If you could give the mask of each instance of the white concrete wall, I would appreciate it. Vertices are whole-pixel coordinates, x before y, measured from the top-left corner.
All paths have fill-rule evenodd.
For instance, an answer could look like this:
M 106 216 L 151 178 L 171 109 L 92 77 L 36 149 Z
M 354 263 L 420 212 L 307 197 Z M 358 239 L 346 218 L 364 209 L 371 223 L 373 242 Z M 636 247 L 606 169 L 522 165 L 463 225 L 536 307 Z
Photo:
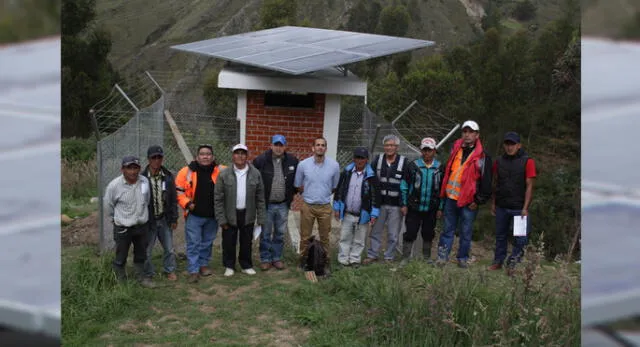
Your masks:
M 336 160 L 338 140 L 339 126 L 341 107 L 341 96 L 334 94 L 327 94 L 325 98 L 325 104 L 324 123 L 323 134 L 327 141 L 327 151 L 326 155 Z

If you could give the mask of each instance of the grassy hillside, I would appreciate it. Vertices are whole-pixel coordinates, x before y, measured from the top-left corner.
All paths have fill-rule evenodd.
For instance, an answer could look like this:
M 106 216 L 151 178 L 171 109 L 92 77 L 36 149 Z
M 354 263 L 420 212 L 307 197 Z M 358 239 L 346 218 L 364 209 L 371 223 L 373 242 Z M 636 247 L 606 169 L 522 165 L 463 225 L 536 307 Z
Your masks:
M 115 0 L 97 0 L 97 23 L 111 33 L 113 43 L 110 60 L 122 76 L 131 76 L 146 70 L 182 72 L 165 78 L 166 87 L 170 87 L 187 73 L 201 76 L 199 81 L 190 81 L 199 85 L 206 74 L 218 67 L 224 62 L 214 59 L 207 59 L 170 50 L 171 45 L 252 31 L 260 21 L 261 0 L 209 0 L 160 1 L 142 0 L 131 1 Z M 476 39 L 481 32 L 480 22 L 486 0 L 435 1 L 417 0 L 402 0 L 410 10 L 412 18 L 407 36 L 420 39 L 434 40 L 437 44 L 436 48 L 415 52 L 418 56 L 465 44 Z M 306 20 L 314 27 L 336 29 L 348 21 L 348 12 L 355 4 L 356 0 L 298 0 L 298 21 Z M 536 4 L 538 8 L 536 18 L 531 22 L 541 25 L 555 18 L 559 12 L 559 0 L 537 0 Z M 520 23 L 505 17 L 505 26 L 512 28 L 527 28 L 532 23 Z M 507 16 L 513 2 L 497 1 Z M 393 1 L 381 0 L 383 6 Z
M 583 36 L 592 36 L 614 38 L 619 37 L 626 26 L 630 25 L 635 15 L 640 12 L 640 0 L 581 0 L 582 17 L 581 28 Z M 640 22 L 636 25 L 640 27 Z

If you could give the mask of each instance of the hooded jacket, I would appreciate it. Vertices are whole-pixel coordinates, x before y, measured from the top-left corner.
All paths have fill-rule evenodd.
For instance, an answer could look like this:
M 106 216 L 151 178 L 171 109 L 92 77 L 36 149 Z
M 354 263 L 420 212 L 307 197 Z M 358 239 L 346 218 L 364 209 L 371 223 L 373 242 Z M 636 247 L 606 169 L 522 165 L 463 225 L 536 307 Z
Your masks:
M 379 209 L 382 199 L 379 189 L 379 183 L 375 173 L 370 165 L 367 163 L 364 169 L 364 176 L 360 194 L 361 198 L 361 208 L 359 224 L 364 224 L 369 222 L 371 218 L 378 218 L 379 214 Z M 344 200 L 347 198 L 349 186 L 355 163 L 353 162 L 346 166 L 340 176 L 339 182 L 336 191 L 334 195 L 333 210 L 340 212 L 341 221 L 344 217 L 346 205 Z
M 177 195 L 177 202 L 184 210 L 184 217 L 186 218 L 189 212 L 187 206 L 189 203 L 194 201 L 195 192 L 198 180 L 197 179 L 197 162 L 193 160 L 190 164 L 182 168 L 178 173 L 175 180 Z M 214 161 L 213 163 L 214 169 L 211 175 L 211 178 L 215 186 L 221 170 L 227 167 L 223 165 L 219 165 Z M 214 201 L 204 203 L 210 203 L 213 208 Z

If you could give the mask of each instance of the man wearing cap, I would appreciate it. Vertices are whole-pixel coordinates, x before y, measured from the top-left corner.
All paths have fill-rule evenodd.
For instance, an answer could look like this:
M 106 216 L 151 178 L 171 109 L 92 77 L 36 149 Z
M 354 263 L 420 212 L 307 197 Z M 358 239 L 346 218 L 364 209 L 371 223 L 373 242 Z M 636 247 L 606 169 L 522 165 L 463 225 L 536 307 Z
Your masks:
M 253 165 L 260 171 L 265 189 L 266 209 L 266 223 L 261 235 L 260 246 L 260 268 L 264 271 L 269 270 L 272 266 L 279 270 L 284 269 L 283 256 L 284 235 L 288 220 L 288 214 L 295 192 L 293 184 L 298 163 L 298 159 L 293 155 L 286 152 L 286 140 L 283 135 L 277 134 L 272 137 L 270 149 L 260 155 L 253 161 Z
M 504 137 L 503 147 L 505 152 L 502 156 L 498 157 L 493 166 L 494 188 L 492 198 L 492 213 L 496 218 L 496 246 L 493 264 L 489 266 L 489 270 L 500 270 L 507 257 L 507 242 L 509 227 L 514 218 L 527 217 L 527 235 L 529 234 L 531 224 L 528 212 L 532 199 L 534 180 L 536 176 L 535 162 L 521 147 L 519 134 L 512 132 L 507 132 Z M 507 274 L 511 275 L 516 264 L 520 262 L 528 241 L 528 236 L 513 236 L 512 252 L 506 262 L 507 268 Z
M 266 211 L 264 188 L 260 172 L 252 165 L 247 162 L 248 148 L 243 144 L 236 144 L 232 150 L 233 166 L 222 170 L 219 177 L 219 181 L 215 188 L 215 208 L 217 217 L 222 229 L 223 263 L 225 269 L 224 276 L 228 277 L 233 275 L 235 271 L 236 255 L 236 247 L 239 237 L 239 254 L 237 258 L 243 273 L 250 275 L 256 275 L 252 262 L 252 242 L 255 223 L 264 227 Z
M 479 137 L 479 126 L 473 119 L 463 122 L 462 129 L 462 137 L 454 142 L 449 158 L 446 165 L 440 193 L 440 197 L 444 200 L 444 227 L 439 239 L 437 264 L 442 267 L 446 264 L 453 244 L 455 231 L 460 221 L 461 226 L 459 246 L 457 257 L 459 267 L 467 268 L 470 255 L 473 228 L 473 224 L 477 215 L 479 206 L 487 202 L 491 197 L 492 174 L 491 169 L 491 159 L 488 153 L 484 150 Z
M 212 247 L 217 233 L 218 223 L 216 219 L 213 200 L 214 196 L 214 188 L 221 170 L 226 166 L 216 164 L 213 155 L 213 147 L 209 144 L 202 144 L 198 146 L 196 159 L 179 171 L 175 179 L 178 204 L 184 209 L 185 223 L 185 236 L 189 277 L 189 283 L 198 282 L 200 275 L 209 277 L 212 273 L 209 266 L 212 255 Z
M 331 220 L 332 214 L 331 197 L 337 187 L 340 176 L 340 168 L 337 161 L 326 156 L 327 142 L 324 137 L 318 137 L 313 140 L 313 156 L 305 159 L 300 162 L 296 171 L 294 186 L 302 195 L 303 200 L 300 211 L 300 239 L 301 261 L 306 258 L 309 241 L 315 221 L 317 220 L 319 236 L 327 255 L 327 259 L 330 259 L 330 249 L 329 245 L 331 229 Z M 328 261 L 326 265 L 328 269 L 330 265 Z
M 140 175 L 140 163 L 138 158 L 134 156 L 125 156 L 122 161 L 121 170 L 122 174 L 114 179 L 107 185 L 103 200 L 113 225 L 115 248 L 115 258 L 113 262 L 113 268 L 119 281 L 123 281 L 127 278 L 125 267 L 130 247 L 132 243 L 134 256 L 133 260 L 138 279 L 144 287 L 155 287 L 150 278 L 144 276 L 144 266 L 146 259 L 146 248 L 147 244 L 150 194 L 149 182 L 146 177 Z
M 383 258 L 387 261 L 393 261 L 396 249 L 397 241 L 402 225 L 403 216 L 407 214 L 407 206 L 402 206 L 400 186 L 402 179 L 408 175 L 407 166 L 407 159 L 402 155 L 398 154 L 400 139 L 395 135 L 391 134 L 383 137 L 384 152 L 375 158 L 372 163 L 372 166 L 375 170 L 379 183 L 379 188 L 382 198 L 379 217 L 371 231 L 370 244 L 364 264 L 369 264 L 378 260 L 379 252 L 381 246 L 385 223 L 387 226 L 387 243 Z
M 338 185 L 334 196 L 333 209 L 336 220 L 342 220 L 341 233 L 339 247 L 338 261 L 342 266 L 360 265 L 362 252 L 364 250 L 368 225 L 374 225 L 378 216 L 381 197 L 377 188 L 378 184 L 376 174 L 368 163 L 368 150 L 363 147 L 357 147 L 353 153 L 353 162 L 347 165 L 341 173 Z
M 162 147 L 157 145 L 153 145 L 148 148 L 147 153 L 148 164 L 141 174 L 148 179 L 150 184 L 149 223 L 149 234 L 147 250 L 147 259 L 145 263 L 145 275 L 152 278 L 155 274 L 152 259 L 152 252 L 157 238 L 160 242 L 164 251 L 163 259 L 164 273 L 168 280 L 174 281 L 178 278 L 175 273 L 176 267 L 176 259 L 173 247 L 173 231 L 176 229 L 178 216 L 176 192 L 174 178 L 173 174 L 163 166 L 163 159 L 164 155 Z
M 411 162 L 408 167 L 409 175 L 401 182 L 402 205 L 409 207 L 405 220 L 406 230 L 403 236 L 403 259 L 400 266 L 405 266 L 409 261 L 413 244 L 417 237 L 418 231 L 420 228 L 423 241 L 422 250 L 424 260 L 432 264 L 431 253 L 432 244 L 435 234 L 436 219 L 442 218 L 443 201 L 440 197 L 440 187 L 442 179 L 442 167 L 439 161 L 435 159 L 436 151 L 436 141 L 429 136 L 421 140 L 420 149 L 423 156 Z

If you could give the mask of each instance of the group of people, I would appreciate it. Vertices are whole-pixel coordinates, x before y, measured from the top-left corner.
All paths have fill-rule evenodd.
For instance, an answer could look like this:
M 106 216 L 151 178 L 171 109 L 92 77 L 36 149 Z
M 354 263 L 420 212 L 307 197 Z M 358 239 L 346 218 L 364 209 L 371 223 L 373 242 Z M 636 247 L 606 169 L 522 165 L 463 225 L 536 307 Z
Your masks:
M 178 219 L 178 204 L 184 211 L 188 282 L 198 282 L 201 276 L 213 275 L 209 265 L 219 226 L 222 234 L 222 260 L 225 277 L 234 275 L 237 261 L 243 274 L 255 275 L 252 259 L 252 242 L 259 232 L 260 270 L 284 269 L 283 250 L 289 210 L 295 196 L 300 193 L 300 257 L 305 258 L 313 227 L 317 221 L 320 242 L 330 260 L 331 217 L 342 222 L 337 259 L 340 266 L 356 266 L 379 261 L 386 225 L 386 245 L 382 259 L 393 262 L 397 251 L 402 254 L 401 267 L 409 262 L 413 245 L 420 230 L 423 239 L 422 256 L 428 263 L 443 266 L 448 263 L 456 229 L 461 224 L 457 259 L 458 267 L 468 268 L 474 223 L 480 206 L 489 203 L 495 219 L 496 245 L 494 261 L 488 270 L 497 270 L 505 266 L 510 274 L 523 255 L 531 220 L 526 218 L 526 236 L 515 236 L 511 255 L 507 259 L 507 241 L 513 218 L 528 216 L 536 172 L 534 160 L 523 151 L 518 133 L 508 132 L 504 137 L 504 153 L 493 162 L 481 143 L 479 126 L 474 120 L 463 122 L 461 139 L 455 140 L 447 163 L 437 160 L 437 141 L 431 137 L 423 138 L 419 146 L 422 155 L 413 161 L 398 153 L 400 141 L 394 134 L 383 137 L 384 152 L 371 159 L 367 148 L 359 147 L 353 151 L 353 161 L 342 170 L 335 159 L 326 156 L 327 142 L 323 137 L 313 139 L 312 156 L 300 161 L 286 150 L 287 142 L 283 135 L 272 136 L 271 148 L 248 162 L 248 149 L 243 143 L 232 147 L 232 166 L 217 164 L 211 144 L 198 145 L 195 160 L 180 170 L 175 177 L 163 165 L 164 150 L 159 146 L 150 146 L 147 153 L 148 164 L 142 172 L 139 159 L 133 156 L 122 158 L 121 176 L 115 178 L 106 188 L 104 202 L 112 219 L 115 247 L 114 271 L 120 280 L 126 279 L 125 266 L 130 245 L 134 248 L 133 266 L 142 285 L 153 288 L 154 267 L 150 258 L 157 238 L 164 249 L 163 268 L 167 280 L 176 281 L 176 261 L 172 238 Z M 437 218 L 445 220 L 434 261 L 431 254 Z M 362 258 L 370 225 L 370 246 Z M 407 230 L 400 235 L 403 221 Z M 402 235 L 402 247 L 397 246 Z

